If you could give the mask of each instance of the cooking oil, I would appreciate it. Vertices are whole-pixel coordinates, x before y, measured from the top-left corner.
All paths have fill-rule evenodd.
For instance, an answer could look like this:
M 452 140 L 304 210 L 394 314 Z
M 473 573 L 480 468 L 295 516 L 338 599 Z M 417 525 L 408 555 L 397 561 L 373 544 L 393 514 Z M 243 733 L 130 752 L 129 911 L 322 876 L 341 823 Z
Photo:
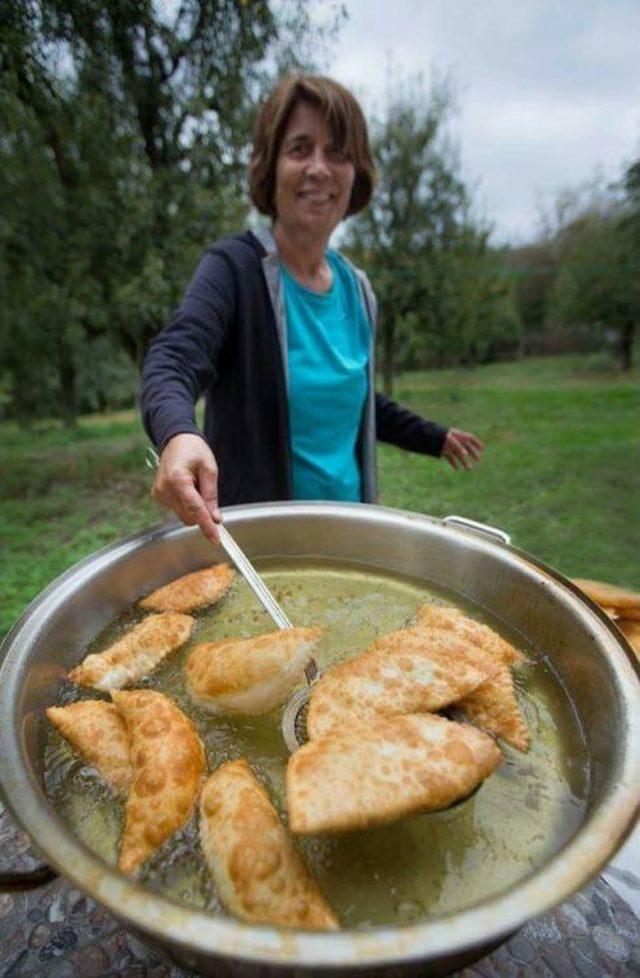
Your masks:
M 296 558 L 255 562 L 282 608 L 295 625 L 321 625 L 325 630 L 314 655 L 322 670 L 363 649 L 378 636 L 407 624 L 418 605 L 431 601 L 451 603 L 491 626 L 525 652 L 528 662 L 516 669 L 516 688 L 533 744 L 525 755 L 501 743 L 505 760 L 472 797 L 447 811 L 407 817 L 389 826 L 344 834 L 295 839 L 298 847 L 344 927 L 361 928 L 409 923 L 428 916 L 461 910 L 509 888 L 546 862 L 576 831 L 584 816 L 588 786 L 588 766 L 585 742 L 569 699 L 542 650 L 529 648 L 501 622 L 453 595 L 438 591 L 421 581 L 345 563 Z M 193 644 L 229 637 L 248 638 L 274 629 L 274 625 L 240 577 L 224 600 L 199 614 L 191 640 L 140 685 L 170 695 L 193 721 L 204 743 L 211 772 L 225 761 L 246 756 L 286 824 L 284 777 L 288 755 L 280 732 L 281 708 L 259 717 L 212 716 L 193 706 L 186 692 L 184 666 Z M 45 761 L 47 790 L 57 808 L 84 843 L 106 862 L 115 864 L 124 808 L 52 728 L 48 735 Z M 200 856 L 195 818 L 148 862 L 141 879 L 148 887 L 185 903 L 225 914 Z M 132 608 L 98 636 L 85 653 L 105 649 L 143 616 Z M 60 705 L 95 694 L 65 682 L 59 697 Z

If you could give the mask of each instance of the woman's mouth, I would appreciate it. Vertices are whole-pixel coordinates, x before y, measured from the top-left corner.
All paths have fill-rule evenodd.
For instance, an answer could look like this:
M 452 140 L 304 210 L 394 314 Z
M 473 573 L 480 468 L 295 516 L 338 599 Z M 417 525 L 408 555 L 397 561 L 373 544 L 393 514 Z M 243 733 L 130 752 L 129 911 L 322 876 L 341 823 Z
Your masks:
M 332 194 L 314 191 L 304 191 L 299 194 L 299 197 L 310 203 L 320 205 L 329 203 L 332 199 Z

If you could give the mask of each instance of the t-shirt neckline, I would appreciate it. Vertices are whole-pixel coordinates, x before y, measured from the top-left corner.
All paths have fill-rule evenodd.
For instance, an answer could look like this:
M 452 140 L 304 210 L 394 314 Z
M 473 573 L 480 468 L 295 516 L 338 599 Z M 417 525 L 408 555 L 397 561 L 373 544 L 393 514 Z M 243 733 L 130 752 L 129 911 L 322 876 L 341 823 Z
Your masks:
M 300 283 L 284 262 L 281 263 L 283 271 L 287 277 L 300 292 L 306 296 L 309 296 L 318 301 L 325 301 L 331 298 L 335 291 L 337 270 L 331 260 L 329 251 L 324 253 L 332 273 L 332 282 L 330 288 L 323 292 L 318 292 Z

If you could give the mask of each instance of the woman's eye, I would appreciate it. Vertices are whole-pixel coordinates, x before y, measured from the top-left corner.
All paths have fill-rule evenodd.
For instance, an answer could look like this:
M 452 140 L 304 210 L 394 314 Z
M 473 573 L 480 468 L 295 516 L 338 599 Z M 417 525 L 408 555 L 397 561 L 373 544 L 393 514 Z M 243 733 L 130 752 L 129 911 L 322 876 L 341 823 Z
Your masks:
M 331 146 L 328 151 L 328 156 L 333 160 L 337 162 L 347 162 L 349 158 L 348 153 L 343 149 L 337 146 Z

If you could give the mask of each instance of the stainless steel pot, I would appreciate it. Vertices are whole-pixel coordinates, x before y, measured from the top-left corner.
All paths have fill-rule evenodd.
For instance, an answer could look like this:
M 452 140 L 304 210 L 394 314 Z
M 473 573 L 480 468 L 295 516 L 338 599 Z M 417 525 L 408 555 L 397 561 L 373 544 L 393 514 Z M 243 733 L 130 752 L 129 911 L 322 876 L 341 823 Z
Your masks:
M 549 656 L 572 698 L 587 736 L 591 766 L 591 786 L 585 823 L 563 849 L 521 883 L 475 907 L 408 926 L 327 935 L 254 926 L 213 916 L 160 898 L 120 875 L 82 845 L 58 816 L 43 792 L 43 709 L 55 700 L 58 683 L 95 635 L 142 594 L 170 578 L 220 559 L 196 529 L 163 525 L 132 536 L 89 557 L 60 577 L 34 601 L 3 643 L 0 679 L 0 784 L 9 805 L 48 862 L 147 941 L 169 951 L 179 963 L 208 975 L 282 975 L 295 968 L 295 975 L 358 974 L 388 976 L 445 974 L 482 956 L 533 917 L 552 908 L 585 884 L 611 857 L 633 825 L 640 803 L 640 670 L 631 650 L 605 615 L 564 578 L 510 545 L 504 535 L 404 512 L 356 504 L 284 503 L 237 507 L 226 510 L 227 525 L 250 557 L 311 555 L 345 559 L 434 582 L 491 611 Z

